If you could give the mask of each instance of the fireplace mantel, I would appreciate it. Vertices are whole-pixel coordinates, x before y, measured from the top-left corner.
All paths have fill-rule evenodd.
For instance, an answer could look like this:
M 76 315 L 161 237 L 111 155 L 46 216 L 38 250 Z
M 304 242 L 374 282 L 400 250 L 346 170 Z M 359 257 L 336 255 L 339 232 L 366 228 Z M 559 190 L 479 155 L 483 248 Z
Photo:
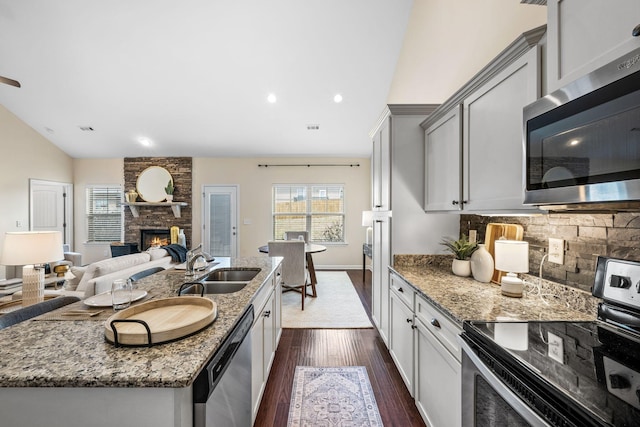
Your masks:
M 128 203 L 123 203 L 123 205 L 128 206 L 131 212 L 134 217 L 139 217 L 139 213 L 138 206 L 163 207 L 171 207 L 175 218 L 181 218 L 181 207 L 185 207 L 189 205 L 185 202 L 130 202 Z

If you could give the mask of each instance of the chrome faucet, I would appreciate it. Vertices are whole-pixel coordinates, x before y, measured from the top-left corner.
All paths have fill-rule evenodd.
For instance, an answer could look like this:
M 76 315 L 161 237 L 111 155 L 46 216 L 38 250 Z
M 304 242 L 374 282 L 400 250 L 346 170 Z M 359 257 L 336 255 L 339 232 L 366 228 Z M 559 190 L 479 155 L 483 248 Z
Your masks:
M 197 247 L 192 249 L 187 252 L 186 259 L 186 276 L 195 276 L 194 266 L 197 260 L 201 257 L 207 264 L 207 259 L 201 250 L 202 248 L 202 244 L 199 244 Z

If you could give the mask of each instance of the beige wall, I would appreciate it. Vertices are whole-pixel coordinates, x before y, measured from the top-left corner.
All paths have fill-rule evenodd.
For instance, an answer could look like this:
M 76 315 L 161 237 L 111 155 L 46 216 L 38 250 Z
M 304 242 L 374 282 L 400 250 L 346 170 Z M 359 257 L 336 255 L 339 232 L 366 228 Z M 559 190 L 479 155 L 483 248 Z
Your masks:
M 89 185 L 118 185 L 122 187 L 124 184 L 124 159 L 119 158 L 115 159 L 75 159 L 73 166 L 74 170 L 74 217 L 75 221 L 74 234 L 75 250 L 83 254 L 83 265 L 110 257 L 110 246 L 107 244 L 86 244 L 87 234 L 86 213 L 85 209 L 86 205 L 86 187 Z
M 239 211 L 239 256 L 256 256 L 258 247 L 265 244 L 270 238 L 272 228 L 271 221 L 271 191 L 273 183 L 337 183 L 345 185 L 346 209 L 346 220 L 345 229 L 347 244 L 332 246 L 324 253 L 314 256 L 317 267 L 359 267 L 362 261 L 362 246 L 365 236 L 365 230 L 361 225 L 361 213 L 370 206 L 370 159 L 332 158 L 295 159 L 261 158 L 193 158 L 193 200 L 189 202 L 193 210 L 193 244 L 196 245 L 202 241 L 202 206 L 202 190 L 204 185 L 238 185 Z M 75 241 L 77 250 L 83 253 L 83 262 L 88 263 L 110 256 L 108 245 L 86 245 L 86 224 L 84 218 L 85 186 L 91 184 L 123 184 L 123 159 L 76 159 L 74 163 L 75 187 Z M 361 167 L 279 167 L 259 168 L 258 164 L 288 163 L 335 163 L 344 164 L 359 163 Z M 250 220 L 251 224 L 244 225 L 244 219 Z
M 546 7 L 522 4 L 515 0 L 415 0 L 388 98 L 388 103 L 441 103 L 448 98 L 523 32 L 546 23 Z
M 362 264 L 362 244 L 365 238 L 365 230 L 361 224 L 362 211 L 369 209 L 371 192 L 370 187 L 371 172 L 369 159 L 329 158 L 298 159 L 292 158 L 194 158 L 193 167 L 194 172 L 193 183 L 193 214 L 194 244 L 201 242 L 202 236 L 196 230 L 202 230 L 202 189 L 204 185 L 229 184 L 239 185 L 239 256 L 254 256 L 258 254 L 257 248 L 269 240 L 272 232 L 271 215 L 271 191 L 273 183 L 336 183 L 345 185 L 345 200 L 346 218 L 345 229 L 347 245 L 330 246 L 326 252 L 314 256 L 315 267 L 356 267 Z M 257 164 L 281 164 L 334 163 L 344 164 L 359 163 L 361 167 L 279 167 L 259 168 Z M 244 219 L 250 220 L 251 224 L 245 226 Z
M 29 227 L 29 179 L 36 179 L 68 183 L 73 183 L 72 159 L 5 108 L 0 105 L 0 155 L 2 159 L 2 169 L 0 185 L 0 190 L 2 194 L 2 203 L 0 203 L 0 254 L 6 231 L 27 231 Z M 0 278 L 5 278 L 5 271 L 4 266 L 0 266 Z M 21 221 L 22 227 L 16 227 L 16 221 Z

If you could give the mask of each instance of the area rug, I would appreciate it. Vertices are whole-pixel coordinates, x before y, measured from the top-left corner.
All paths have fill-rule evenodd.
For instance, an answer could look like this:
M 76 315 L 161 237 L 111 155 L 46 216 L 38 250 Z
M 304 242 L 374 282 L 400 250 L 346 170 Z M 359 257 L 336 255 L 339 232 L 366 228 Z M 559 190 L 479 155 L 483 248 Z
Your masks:
M 365 366 L 333 367 L 317 367 L 297 366 L 294 377 L 288 422 L 288 427 L 348 427 L 383 426 L 382 422 Z
M 316 273 L 318 283 L 316 284 L 317 298 L 307 297 L 305 301 L 305 309 L 301 311 L 301 295 L 297 292 L 285 292 L 282 296 L 282 327 L 287 328 L 327 329 L 344 328 L 370 328 L 372 325 L 353 285 L 346 272 L 342 271 L 323 271 Z

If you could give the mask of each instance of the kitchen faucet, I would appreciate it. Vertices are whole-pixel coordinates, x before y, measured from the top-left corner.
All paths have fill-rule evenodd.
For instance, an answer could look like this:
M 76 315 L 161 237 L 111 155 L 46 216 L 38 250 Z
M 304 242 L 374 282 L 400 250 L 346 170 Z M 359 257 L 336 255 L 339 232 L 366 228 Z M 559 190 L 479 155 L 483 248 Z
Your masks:
M 196 261 L 201 258 L 207 263 L 208 262 L 207 258 L 202 251 L 202 244 L 199 244 L 197 247 L 192 249 L 187 252 L 186 259 L 186 276 L 195 276 L 194 266 Z

